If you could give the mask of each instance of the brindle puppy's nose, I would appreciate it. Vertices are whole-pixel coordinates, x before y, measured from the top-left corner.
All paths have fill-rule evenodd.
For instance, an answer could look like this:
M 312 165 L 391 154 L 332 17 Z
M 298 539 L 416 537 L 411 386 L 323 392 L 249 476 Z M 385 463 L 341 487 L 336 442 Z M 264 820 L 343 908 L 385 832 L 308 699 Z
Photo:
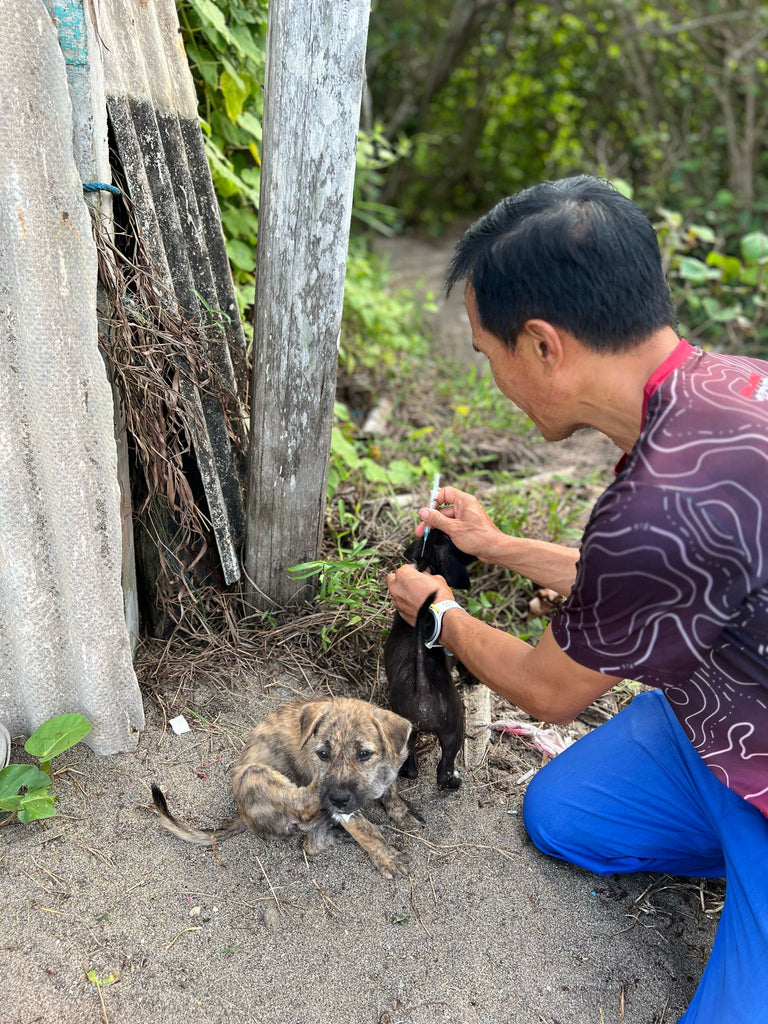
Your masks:
M 340 810 L 343 810 L 350 801 L 350 792 L 340 791 L 329 794 L 329 799 L 332 804 Z

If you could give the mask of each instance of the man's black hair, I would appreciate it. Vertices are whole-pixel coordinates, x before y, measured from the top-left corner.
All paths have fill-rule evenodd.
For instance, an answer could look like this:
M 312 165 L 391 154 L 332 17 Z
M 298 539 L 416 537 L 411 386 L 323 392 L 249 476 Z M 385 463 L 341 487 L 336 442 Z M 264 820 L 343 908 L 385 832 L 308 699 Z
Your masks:
M 468 229 L 458 244 L 448 272 L 446 287 L 448 294 L 457 281 L 465 278 L 474 290 L 481 326 L 513 349 L 526 320 L 540 318 L 562 328 L 593 349 L 605 352 L 631 348 L 664 326 L 676 327 L 676 314 L 664 276 L 656 233 L 645 214 L 606 180 L 584 175 L 538 184 L 505 199 Z

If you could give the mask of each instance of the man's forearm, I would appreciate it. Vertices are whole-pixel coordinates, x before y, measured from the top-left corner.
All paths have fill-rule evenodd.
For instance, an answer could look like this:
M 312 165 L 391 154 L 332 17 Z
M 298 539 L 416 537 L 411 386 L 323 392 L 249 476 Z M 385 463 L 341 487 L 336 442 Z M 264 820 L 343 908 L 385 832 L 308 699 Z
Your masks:
M 491 558 L 486 559 L 495 564 L 511 570 L 531 580 L 541 586 L 551 589 L 564 596 L 568 596 L 576 578 L 576 565 L 579 559 L 579 549 L 549 542 L 503 535 Z
M 536 718 L 545 719 L 549 713 L 539 688 L 533 682 L 525 662 L 534 649 L 527 643 L 509 634 L 504 633 L 459 610 L 451 609 L 443 617 L 440 645 L 452 651 L 477 679 L 500 695 Z
M 443 617 L 439 643 L 452 652 L 479 681 L 535 718 L 555 724 L 562 724 L 571 720 L 618 680 L 582 667 L 562 652 L 547 629 L 536 647 L 479 620 L 459 609 L 449 609 Z

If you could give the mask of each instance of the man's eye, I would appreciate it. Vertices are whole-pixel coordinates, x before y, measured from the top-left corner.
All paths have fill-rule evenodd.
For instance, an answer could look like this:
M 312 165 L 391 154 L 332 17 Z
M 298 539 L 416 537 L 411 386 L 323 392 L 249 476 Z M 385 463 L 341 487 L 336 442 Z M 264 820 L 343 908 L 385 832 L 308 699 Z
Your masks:
M 323 749 L 318 749 L 316 753 L 319 759 L 326 762 L 329 758 L 329 754 L 327 750 Z
M 373 752 L 369 750 L 360 750 L 358 754 L 358 760 L 363 762 L 369 760 L 371 757 Z

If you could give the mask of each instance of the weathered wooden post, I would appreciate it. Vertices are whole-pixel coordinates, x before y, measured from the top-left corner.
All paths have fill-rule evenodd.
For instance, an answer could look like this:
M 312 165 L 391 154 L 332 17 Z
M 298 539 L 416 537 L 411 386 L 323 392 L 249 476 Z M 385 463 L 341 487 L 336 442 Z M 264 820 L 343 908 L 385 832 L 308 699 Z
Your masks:
M 307 581 L 291 580 L 287 567 L 316 557 L 323 523 L 340 327 L 370 0 L 270 0 L 269 13 L 255 311 L 251 431 L 245 561 L 250 600 L 257 606 L 290 604 L 307 594 Z

